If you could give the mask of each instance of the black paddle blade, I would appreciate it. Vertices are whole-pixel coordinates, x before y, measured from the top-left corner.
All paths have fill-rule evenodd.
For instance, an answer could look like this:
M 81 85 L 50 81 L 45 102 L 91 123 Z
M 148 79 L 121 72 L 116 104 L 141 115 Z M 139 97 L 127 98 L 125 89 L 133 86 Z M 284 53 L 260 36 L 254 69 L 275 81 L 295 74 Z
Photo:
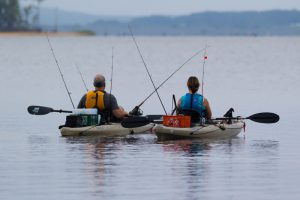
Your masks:
M 149 118 L 141 116 L 136 116 L 132 117 L 124 118 L 121 123 L 121 125 L 125 128 L 135 128 L 139 127 L 144 126 L 152 122 L 153 121 L 149 119 Z
M 53 111 L 53 109 L 48 107 L 40 106 L 29 106 L 27 109 L 30 114 L 35 115 L 45 115 Z
M 260 113 L 254 114 L 246 118 L 259 123 L 275 123 L 279 121 L 280 117 L 276 114 L 275 113 L 263 112 L 264 113 Z

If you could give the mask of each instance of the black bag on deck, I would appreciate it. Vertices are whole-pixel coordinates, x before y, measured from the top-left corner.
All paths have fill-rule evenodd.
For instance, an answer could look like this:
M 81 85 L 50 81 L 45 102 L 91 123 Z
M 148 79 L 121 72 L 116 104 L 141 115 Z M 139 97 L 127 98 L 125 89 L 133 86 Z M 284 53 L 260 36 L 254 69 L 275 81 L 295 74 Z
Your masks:
M 79 127 L 83 127 L 90 126 L 99 125 L 100 120 L 101 120 L 100 116 L 96 115 L 70 115 L 66 117 L 66 120 L 65 127 L 72 127 L 70 128 Z
M 70 128 L 77 127 L 83 127 L 83 125 L 84 127 L 83 120 L 82 116 L 70 115 L 68 116 L 66 116 L 65 128 L 66 127 L 72 127 Z

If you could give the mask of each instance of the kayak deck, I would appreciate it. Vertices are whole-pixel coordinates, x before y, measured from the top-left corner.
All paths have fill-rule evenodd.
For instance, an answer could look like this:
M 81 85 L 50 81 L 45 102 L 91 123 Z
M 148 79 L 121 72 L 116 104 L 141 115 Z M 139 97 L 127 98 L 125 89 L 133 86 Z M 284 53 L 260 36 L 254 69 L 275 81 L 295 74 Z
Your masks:
M 165 139 L 186 138 L 198 138 L 209 139 L 216 138 L 221 139 L 226 138 L 230 138 L 238 135 L 241 131 L 244 126 L 244 122 L 240 120 L 230 124 L 221 123 L 213 124 L 207 124 L 203 126 L 196 126 L 188 128 L 169 127 L 159 124 L 154 127 L 153 130 L 160 140 L 161 139 Z
M 148 131 L 154 127 L 154 124 L 151 123 L 147 125 L 141 127 L 133 128 L 126 128 L 122 127 L 120 123 L 114 123 L 110 124 L 97 126 L 93 126 L 79 127 L 74 128 L 66 127 L 62 127 L 60 130 L 62 136 L 94 136 L 94 135 L 107 137 L 116 136 L 125 136 L 129 134 L 134 134 L 143 133 L 147 131 Z

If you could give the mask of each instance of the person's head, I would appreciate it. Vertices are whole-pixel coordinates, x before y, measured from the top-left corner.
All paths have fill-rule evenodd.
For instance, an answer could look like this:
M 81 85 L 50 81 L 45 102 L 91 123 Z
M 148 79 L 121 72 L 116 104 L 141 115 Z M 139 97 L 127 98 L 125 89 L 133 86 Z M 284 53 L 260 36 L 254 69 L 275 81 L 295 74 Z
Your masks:
M 94 79 L 94 83 L 93 83 L 95 88 L 98 89 L 104 89 L 106 84 L 105 81 L 105 77 L 103 75 L 99 74 L 97 74 Z
M 190 92 L 195 93 L 197 92 L 200 86 L 200 84 L 198 78 L 194 76 L 193 76 L 189 77 L 189 78 L 187 82 L 187 86 Z

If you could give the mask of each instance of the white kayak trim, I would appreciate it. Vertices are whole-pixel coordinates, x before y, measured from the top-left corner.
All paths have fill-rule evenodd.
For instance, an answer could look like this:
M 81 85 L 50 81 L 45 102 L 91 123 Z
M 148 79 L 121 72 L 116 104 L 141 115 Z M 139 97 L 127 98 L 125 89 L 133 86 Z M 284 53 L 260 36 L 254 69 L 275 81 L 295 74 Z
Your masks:
M 171 136 L 194 138 L 228 138 L 233 137 L 239 134 L 243 128 L 244 126 L 244 121 L 241 120 L 235 121 L 231 124 L 220 123 L 214 124 L 207 124 L 203 126 L 197 126 L 189 128 L 185 128 L 167 127 L 163 125 L 159 124 L 156 125 L 153 129 L 153 130 L 159 138 L 160 137 Z
M 125 136 L 130 134 L 134 134 L 143 133 L 148 131 L 152 129 L 155 125 L 156 124 L 151 123 L 147 125 L 141 127 L 133 128 L 126 128 L 122 127 L 121 123 L 113 123 L 111 124 L 102 125 L 98 126 L 94 126 L 78 127 L 74 128 L 66 127 L 62 127 L 60 130 L 62 136 L 93 136 L 93 135 L 109 137 L 112 136 Z

